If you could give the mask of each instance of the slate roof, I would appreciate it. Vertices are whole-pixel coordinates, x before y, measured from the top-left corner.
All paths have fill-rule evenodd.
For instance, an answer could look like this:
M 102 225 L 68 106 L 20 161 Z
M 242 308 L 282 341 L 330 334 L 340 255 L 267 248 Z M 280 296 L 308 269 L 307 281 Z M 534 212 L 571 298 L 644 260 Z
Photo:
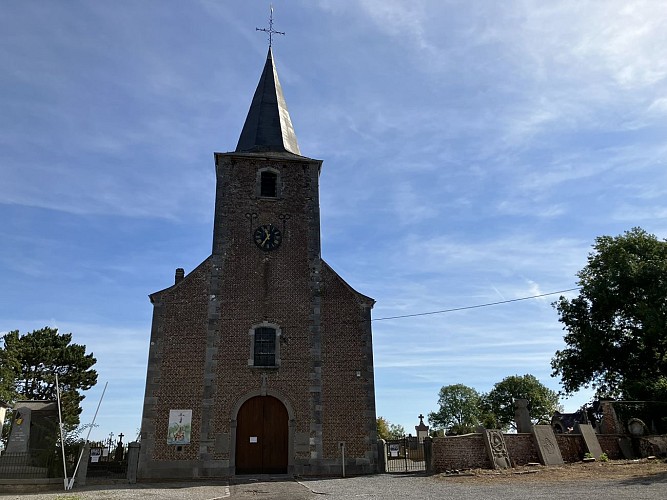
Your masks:
M 286 152 L 301 155 L 292 123 L 288 111 L 273 59 L 271 47 L 269 49 L 265 65 L 256 90 L 246 119 L 235 152 Z

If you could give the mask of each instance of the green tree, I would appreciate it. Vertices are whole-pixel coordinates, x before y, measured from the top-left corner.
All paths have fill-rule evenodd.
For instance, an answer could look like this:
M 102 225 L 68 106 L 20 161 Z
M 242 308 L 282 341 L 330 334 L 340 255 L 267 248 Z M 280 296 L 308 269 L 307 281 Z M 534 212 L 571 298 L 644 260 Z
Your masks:
M 626 399 L 649 400 L 667 400 L 667 241 L 660 240 L 640 228 L 634 228 L 617 237 L 603 236 L 596 239 L 586 265 L 578 274 L 579 295 L 571 300 L 561 296 L 554 304 L 566 332 L 564 340 L 567 347 L 556 352 L 552 360 L 553 376 L 560 376 L 565 392 L 570 394 L 583 387 L 594 387 L 597 397 L 622 397 Z
M 514 419 L 515 412 L 514 399 L 528 399 L 528 407 L 533 423 L 549 422 L 553 413 L 560 409 L 558 394 L 545 386 L 533 375 L 527 374 L 522 376 L 516 375 L 506 377 L 500 382 L 496 383 L 491 391 L 483 396 L 486 411 L 493 416 L 495 427 L 505 430 L 517 428 Z
M 482 415 L 482 400 L 480 395 L 474 388 L 461 384 L 456 384 L 452 385 L 444 386 L 440 389 L 438 402 L 439 410 L 428 414 L 428 418 L 429 422 L 433 427 L 443 429 L 448 433 L 459 434 L 474 432 L 475 428 L 479 423 Z
M 390 439 L 399 439 L 405 436 L 405 430 L 403 426 L 399 424 L 390 424 L 389 429 L 389 433 Z
M 391 424 L 388 420 L 381 416 L 376 419 L 378 438 L 381 439 L 388 440 L 401 438 L 406 434 L 402 425 L 395 424 Z
M 97 372 L 91 368 L 97 362 L 92 354 L 86 354 L 86 346 L 71 343 L 72 333 L 59 334 L 57 329 L 47 327 L 20 336 L 19 330 L 11 331 L 1 337 L 0 360 L 0 396 L 13 404 L 17 399 L 40 400 L 56 400 L 56 388 L 55 379 L 58 374 L 63 412 L 63 420 L 71 428 L 78 426 L 81 411 L 80 404 L 85 396 L 80 392 L 90 389 L 97 381 Z
M 381 417 L 377 417 L 376 422 L 377 433 L 378 439 L 382 439 L 387 440 L 389 439 L 389 422 L 384 417 L 380 416 Z

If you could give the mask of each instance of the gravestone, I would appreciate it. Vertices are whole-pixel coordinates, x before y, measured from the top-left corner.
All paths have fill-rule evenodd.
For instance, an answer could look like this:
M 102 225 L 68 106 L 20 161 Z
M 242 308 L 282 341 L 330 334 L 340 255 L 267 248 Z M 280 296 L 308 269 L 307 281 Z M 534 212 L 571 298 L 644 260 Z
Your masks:
M 517 433 L 527 433 L 531 432 L 532 424 L 530 417 L 529 411 L 527 407 L 528 403 L 528 399 L 517 399 L 514 401 L 515 411 L 515 422 L 517 429 Z
M 553 429 L 550 425 L 533 425 L 532 430 L 540 460 L 543 465 L 561 465 L 564 463 Z
M 504 469 L 512 467 L 510 458 L 506 446 L 502 432 L 499 430 L 487 430 L 485 429 L 482 434 L 484 439 L 485 446 L 492 465 L 494 469 Z
M 622 437 L 618 439 L 618 443 L 622 454 L 625 459 L 635 459 L 636 455 L 633 448 L 631 439 L 628 437 Z
M 575 427 L 575 432 L 581 433 L 587 450 L 597 461 L 603 453 L 595 432 L 591 425 L 589 424 L 578 423 Z
M 640 419 L 636 418 L 631 418 L 628 422 L 627 426 L 630 434 L 634 437 L 641 437 L 647 433 L 647 427 L 644 422 Z

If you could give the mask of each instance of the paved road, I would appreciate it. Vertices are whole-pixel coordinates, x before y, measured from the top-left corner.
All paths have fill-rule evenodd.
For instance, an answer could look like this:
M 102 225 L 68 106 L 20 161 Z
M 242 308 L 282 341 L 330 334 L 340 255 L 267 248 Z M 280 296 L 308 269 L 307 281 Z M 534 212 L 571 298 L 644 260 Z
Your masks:
M 231 483 L 220 481 L 211 482 L 122 485 L 91 485 L 68 492 L 12 493 L 0 489 L 0 497 L 9 499 L 32 500 L 89 500 L 93 499 L 116 500 L 134 499 L 177 500 L 220 500 L 229 498 L 235 500 L 260 499 L 283 500 L 375 500 L 411 499 L 420 500 L 478 499 L 495 500 L 526 500 L 592 498 L 612 498 L 616 500 L 664 500 L 667 496 L 667 477 L 663 475 L 653 479 L 606 480 L 555 482 L 541 482 L 483 483 L 461 480 L 455 482 L 431 477 L 408 475 L 378 475 L 343 479 L 302 479 L 298 481 L 287 478 L 275 478 L 263 477 L 242 480 L 234 479 Z
M 312 491 L 322 494 L 325 500 L 347 500 L 352 499 L 369 500 L 406 499 L 425 500 L 474 499 L 497 500 L 526 500 L 592 498 L 611 498 L 615 500 L 665 500 L 667 496 L 667 478 L 663 477 L 655 482 L 638 480 L 620 481 L 604 480 L 549 483 L 530 482 L 526 483 L 482 484 L 462 481 L 452 482 L 432 477 L 381 475 L 380 476 L 325 480 L 302 480 Z

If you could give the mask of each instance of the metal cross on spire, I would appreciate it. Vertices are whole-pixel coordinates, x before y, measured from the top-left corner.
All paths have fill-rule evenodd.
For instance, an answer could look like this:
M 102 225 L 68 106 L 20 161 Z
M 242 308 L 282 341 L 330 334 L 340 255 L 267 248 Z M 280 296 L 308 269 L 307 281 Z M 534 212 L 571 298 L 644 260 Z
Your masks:
M 270 8 L 269 29 L 263 28 L 256 28 L 256 31 L 261 31 L 265 32 L 269 34 L 269 48 L 273 47 L 272 46 L 272 38 L 273 34 L 277 34 L 284 35 L 286 34 L 284 32 L 280 32 L 273 29 L 273 7 L 271 3 Z

